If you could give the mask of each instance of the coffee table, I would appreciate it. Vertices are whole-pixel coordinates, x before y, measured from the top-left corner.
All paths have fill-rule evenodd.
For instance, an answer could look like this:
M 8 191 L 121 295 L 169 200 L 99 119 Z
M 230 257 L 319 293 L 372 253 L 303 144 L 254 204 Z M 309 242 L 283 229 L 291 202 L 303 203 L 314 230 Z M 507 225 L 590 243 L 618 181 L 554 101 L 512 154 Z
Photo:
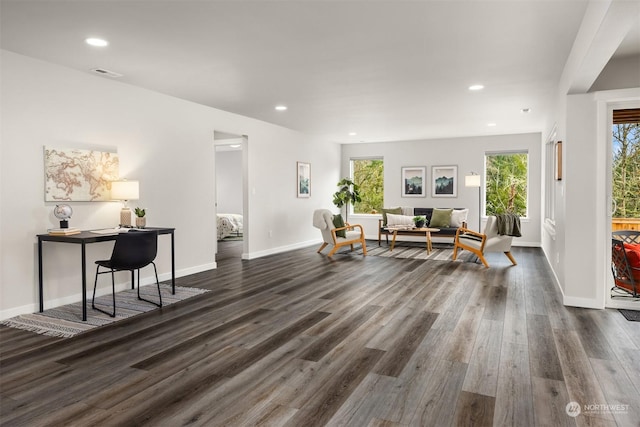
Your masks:
M 432 246 L 431 233 L 439 232 L 441 230 L 437 228 L 428 228 L 426 227 L 418 228 L 388 227 L 389 231 L 393 231 L 393 237 L 390 248 L 391 252 L 394 248 L 396 239 L 398 231 L 402 231 L 402 234 L 409 235 L 415 234 L 416 235 L 420 235 L 424 234 L 426 237 L 426 249 L 428 254 L 430 254 L 432 250 Z

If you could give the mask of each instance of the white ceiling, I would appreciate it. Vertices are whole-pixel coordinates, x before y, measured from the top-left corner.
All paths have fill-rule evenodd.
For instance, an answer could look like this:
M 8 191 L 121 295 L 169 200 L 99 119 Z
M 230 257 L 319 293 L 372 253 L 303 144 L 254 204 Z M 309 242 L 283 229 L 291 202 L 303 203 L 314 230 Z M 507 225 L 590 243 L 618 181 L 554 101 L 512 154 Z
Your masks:
M 295 1 L 55 1 L 1 1 L 1 46 L 5 49 L 87 72 L 93 68 L 102 68 L 123 74 L 120 81 L 341 142 L 380 141 L 543 131 L 544 112 L 554 103 L 556 87 L 587 6 L 583 0 L 545 1 Z M 91 36 L 105 38 L 111 43 L 105 49 L 86 46 L 84 39 Z M 470 92 L 466 87 L 479 82 L 486 86 L 482 92 Z M 274 111 L 277 104 L 288 105 L 288 111 Z M 521 108 L 531 108 L 531 112 L 523 115 Z

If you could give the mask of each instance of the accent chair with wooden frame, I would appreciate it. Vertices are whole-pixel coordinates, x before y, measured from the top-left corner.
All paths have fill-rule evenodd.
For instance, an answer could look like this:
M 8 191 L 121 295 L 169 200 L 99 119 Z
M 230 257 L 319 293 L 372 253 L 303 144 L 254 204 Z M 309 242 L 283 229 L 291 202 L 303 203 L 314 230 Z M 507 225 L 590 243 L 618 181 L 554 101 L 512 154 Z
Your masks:
M 327 257 L 332 257 L 338 249 L 344 246 L 350 246 L 351 250 L 354 251 L 354 244 L 361 244 L 363 252 L 363 256 L 367 254 L 364 230 L 362 226 L 358 224 L 351 225 L 346 223 L 344 227 L 335 227 L 333 220 L 334 215 L 329 209 L 319 209 L 314 212 L 313 221 L 313 225 L 321 231 L 323 242 L 317 252 L 320 253 L 323 249 L 329 245 L 333 246 Z M 345 237 L 341 237 L 337 234 L 341 231 L 345 231 Z
M 479 233 L 462 227 L 457 230 L 454 242 L 453 256 L 453 260 L 457 260 L 457 251 L 464 249 L 474 253 L 486 268 L 490 267 L 483 254 L 490 252 L 503 252 L 509 259 L 513 265 L 518 265 L 510 251 L 513 237 L 508 235 L 499 235 L 498 230 L 496 216 L 489 216 L 483 233 Z

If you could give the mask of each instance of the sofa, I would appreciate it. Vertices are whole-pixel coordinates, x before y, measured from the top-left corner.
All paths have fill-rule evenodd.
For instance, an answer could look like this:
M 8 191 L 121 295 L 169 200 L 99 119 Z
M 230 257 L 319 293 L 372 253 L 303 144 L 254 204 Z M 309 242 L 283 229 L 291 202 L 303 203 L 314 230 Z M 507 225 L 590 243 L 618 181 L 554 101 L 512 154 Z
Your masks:
M 402 223 L 412 222 L 414 216 L 423 216 L 427 219 L 424 227 L 438 228 L 440 231 L 431 233 L 433 237 L 451 237 L 452 241 L 455 241 L 456 232 L 459 227 L 467 227 L 467 222 L 468 208 L 424 208 L 402 207 L 396 208 L 386 208 L 382 210 L 382 217 L 379 221 L 378 230 L 378 242 L 380 246 L 383 234 L 386 238 L 387 245 L 389 242 L 389 235 L 394 233 L 387 227 L 395 225 L 404 225 L 402 224 L 392 224 L 387 218 L 399 219 Z M 445 210 L 452 210 L 452 220 L 446 227 L 442 226 L 436 226 L 432 227 L 431 223 L 433 217 L 434 209 Z M 406 233 L 402 230 L 398 230 L 397 235 L 408 235 L 414 233 Z M 405 218 L 397 218 L 401 216 Z

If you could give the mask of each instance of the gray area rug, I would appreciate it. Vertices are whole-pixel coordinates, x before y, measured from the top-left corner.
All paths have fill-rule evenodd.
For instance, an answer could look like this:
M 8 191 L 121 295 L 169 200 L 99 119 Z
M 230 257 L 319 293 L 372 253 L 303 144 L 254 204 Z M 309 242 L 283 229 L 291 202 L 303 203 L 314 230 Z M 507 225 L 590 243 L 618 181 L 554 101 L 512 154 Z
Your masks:
M 132 317 L 150 311 L 160 309 L 156 306 L 138 299 L 136 290 L 127 289 L 127 290 L 116 293 L 116 317 L 114 318 L 92 309 L 89 297 L 87 303 L 87 322 L 82 321 L 82 303 L 79 302 L 46 310 L 41 313 L 25 314 L 4 320 L 0 324 L 33 332 L 44 335 L 69 338 L 92 329 Z M 175 295 L 171 293 L 171 285 L 161 284 L 160 287 L 164 307 L 207 292 L 209 290 L 177 286 Z M 157 289 L 155 285 L 141 286 L 140 293 L 143 298 L 153 301 L 158 299 Z M 111 311 L 112 303 L 112 294 L 97 297 L 95 306 Z
M 367 242 L 367 255 L 394 258 L 428 260 L 452 261 L 453 249 L 453 244 L 433 243 L 431 253 L 427 254 L 425 242 L 402 242 L 396 245 L 391 252 L 390 245 L 383 243 L 379 247 L 376 240 L 375 242 Z M 473 254 L 467 251 L 459 251 L 457 261 L 472 261 L 476 258 Z M 358 246 L 354 252 L 356 254 L 362 254 L 362 249 Z M 346 252 L 342 250 L 339 252 Z
M 640 322 L 640 311 L 623 309 L 619 309 L 618 311 L 625 317 L 625 319 L 629 321 Z

